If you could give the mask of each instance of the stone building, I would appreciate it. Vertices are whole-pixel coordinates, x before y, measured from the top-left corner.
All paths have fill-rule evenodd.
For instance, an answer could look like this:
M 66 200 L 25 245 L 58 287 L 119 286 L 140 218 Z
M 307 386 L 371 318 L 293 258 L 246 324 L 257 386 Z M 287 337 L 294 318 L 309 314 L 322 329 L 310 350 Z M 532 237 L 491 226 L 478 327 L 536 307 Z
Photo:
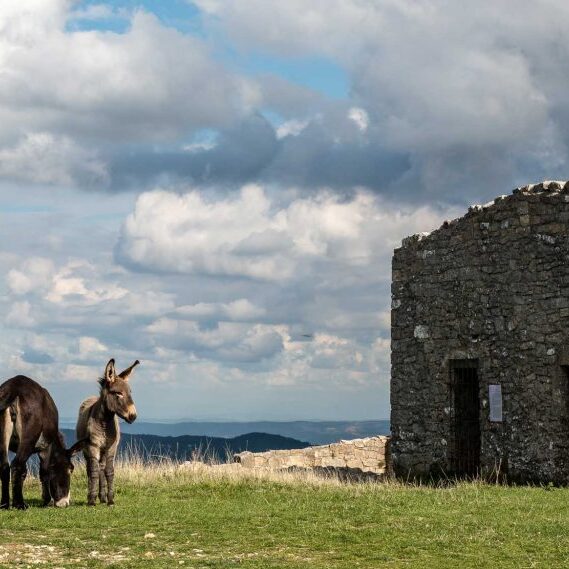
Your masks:
M 484 206 L 472 206 L 462 218 L 447 222 L 431 233 L 409 236 L 394 253 L 392 293 L 392 369 L 391 388 L 392 456 L 395 473 L 401 476 L 448 473 L 472 475 L 501 471 L 511 479 L 569 482 L 569 182 L 547 182 L 516 189 L 511 195 L 503 196 Z

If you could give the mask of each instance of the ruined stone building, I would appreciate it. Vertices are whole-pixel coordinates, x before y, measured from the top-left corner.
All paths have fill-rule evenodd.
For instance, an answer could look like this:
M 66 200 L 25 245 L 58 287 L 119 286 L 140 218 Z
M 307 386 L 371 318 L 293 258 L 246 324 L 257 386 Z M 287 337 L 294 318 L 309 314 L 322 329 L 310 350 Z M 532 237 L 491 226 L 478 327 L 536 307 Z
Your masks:
M 409 236 L 394 253 L 392 293 L 392 376 L 391 380 L 392 426 L 392 457 L 395 473 L 404 476 L 444 472 L 471 475 L 498 470 L 513 479 L 569 482 L 569 182 L 546 182 L 517 189 L 485 206 L 472 206 L 462 218 L 448 222 L 432 233 Z

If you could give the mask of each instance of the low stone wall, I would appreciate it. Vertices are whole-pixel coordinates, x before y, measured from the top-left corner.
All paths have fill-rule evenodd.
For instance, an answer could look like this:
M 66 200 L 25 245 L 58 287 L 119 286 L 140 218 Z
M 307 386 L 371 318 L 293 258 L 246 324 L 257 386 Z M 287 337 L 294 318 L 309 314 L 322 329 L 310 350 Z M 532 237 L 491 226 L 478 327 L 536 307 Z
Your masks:
M 379 474 L 385 474 L 388 461 L 388 436 L 376 436 L 367 438 L 348 440 L 341 440 L 340 442 L 327 445 L 310 447 L 302 449 L 269 451 L 260 453 L 242 452 L 235 455 L 234 459 L 246 468 L 285 469 L 293 467 L 312 469 L 317 468 L 335 468 L 357 470 Z

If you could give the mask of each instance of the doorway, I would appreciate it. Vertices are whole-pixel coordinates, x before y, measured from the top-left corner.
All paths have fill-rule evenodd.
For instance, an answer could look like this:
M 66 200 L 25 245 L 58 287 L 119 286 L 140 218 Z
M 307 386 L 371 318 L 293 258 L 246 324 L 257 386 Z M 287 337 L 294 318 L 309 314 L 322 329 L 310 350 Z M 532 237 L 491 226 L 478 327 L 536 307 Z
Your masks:
M 451 458 L 451 466 L 454 473 L 461 476 L 473 477 L 478 475 L 480 467 L 480 452 L 481 446 L 480 423 L 480 400 L 479 393 L 478 360 L 453 360 L 450 365 L 452 397 L 454 411 L 453 422 L 453 446 Z

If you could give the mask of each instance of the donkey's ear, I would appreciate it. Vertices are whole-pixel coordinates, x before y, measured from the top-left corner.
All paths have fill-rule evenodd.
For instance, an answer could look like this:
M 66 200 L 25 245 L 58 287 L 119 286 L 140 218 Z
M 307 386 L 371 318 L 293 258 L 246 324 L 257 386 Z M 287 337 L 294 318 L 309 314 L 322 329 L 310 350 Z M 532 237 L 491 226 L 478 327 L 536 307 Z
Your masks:
M 125 381 L 128 381 L 135 367 L 140 364 L 139 360 L 136 360 L 132 365 L 120 373 L 118 377 L 119 377 Z
M 115 366 L 115 361 L 114 359 L 110 359 L 106 366 L 105 371 L 105 379 L 108 384 L 109 384 L 113 383 L 116 379 Z
M 89 440 L 89 438 L 86 438 L 79 440 L 76 442 L 66 451 L 69 457 L 71 457 L 75 454 L 82 450 L 87 444 Z

